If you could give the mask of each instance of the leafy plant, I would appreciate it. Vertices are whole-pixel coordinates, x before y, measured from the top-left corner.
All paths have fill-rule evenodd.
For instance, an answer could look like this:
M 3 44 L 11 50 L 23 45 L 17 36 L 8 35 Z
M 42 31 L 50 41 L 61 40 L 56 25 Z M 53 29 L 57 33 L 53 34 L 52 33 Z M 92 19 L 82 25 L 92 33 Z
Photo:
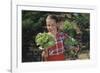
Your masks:
M 78 41 L 75 39 L 70 37 L 64 40 L 64 45 L 70 46 L 74 46 L 78 45 Z
M 66 52 L 68 57 L 70 58 L 68 59 L 72 59 L 72 60 L 77 58 L 78 56 L 78 51 L 76 51 L 77 45 L 79 44 L 78 41 L 73 38 L 69 37 L 69 38 L 64 40 L 64 45 L 67 46 L 68 46 L 68 48 Z
M 69 36 L 74 37 L 75 37 L 76 33 L 76 29 L 75 31 L 76 27 L 76 24 L 72 22 L 66 20 L 64 23 L 63 30 L 63 32 L 67 33 Z
M 74 39 L 76 35 L 76 27 L 77 27 L 75 23 L 71 22 L 70 22 L 66 20 L 64 23 L 64 27 L 63 32 L 65 32 L 71 37 L 66 38 L 64 41 L 65 48 L 67 45 L 67 49 L 68 48 L 66 52 L 68 57 L 70 58 L 68 59 L 76 59 L 78 56 L 78 52 L 76 51 L 75 50 L 77 46 L 79 43 L 76 39 Z
M 53 36 L 49 34 L 44 32 L 45 33 L 41 33 L 37 34 L 37 35 L 35 39 L 37 45 L 41 46 L 43 49 L 47 49 L 49 47 L 54 46 L 55 43 L 54 38 Z

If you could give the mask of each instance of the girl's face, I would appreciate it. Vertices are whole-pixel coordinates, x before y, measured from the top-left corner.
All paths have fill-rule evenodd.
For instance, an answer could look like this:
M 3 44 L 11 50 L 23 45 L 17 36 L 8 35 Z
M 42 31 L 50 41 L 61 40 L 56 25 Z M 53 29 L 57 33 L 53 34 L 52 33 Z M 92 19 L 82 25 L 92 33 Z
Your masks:
M 48 32 L 55 33 L 57 32 L 57 24 L 55 20 L 53 19 L 47 18 L 46 21 L 46 25 Z

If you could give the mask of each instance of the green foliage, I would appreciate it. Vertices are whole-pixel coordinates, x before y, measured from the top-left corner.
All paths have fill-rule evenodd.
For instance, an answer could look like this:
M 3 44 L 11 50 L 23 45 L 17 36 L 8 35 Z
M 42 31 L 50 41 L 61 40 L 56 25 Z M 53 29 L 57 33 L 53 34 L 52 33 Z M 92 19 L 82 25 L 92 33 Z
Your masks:
M 74 48 L 77 48 L 77 45 L 80 43 L 75 39 L 70 37 L 64 40 L 64 45 L 67 46 L 68 46 L 67 51 L 66 50 L 67 55 L 70 59 L 74 59 L 77 58 L 78 52 L 74 50 L 76 49 Z
M 64 40 L 64 44 L 68 46 L 74 46 L 78 45 L 78 41 L 73 38 L 70 37 Z
M 36 38 L 35 39 L 35 40 L 37 44 L 38 46 L 39 44 L 42 48 L 46 49 L 52 46 L 54 46 L 55 43 L 54 38 L 53 36 L 49 34 L 44 32 L 45 33 L 41 33 L 37 34 Z
M 74 50 L 76 49 L 68 49 L 66 52 L 67 56 L 70 60 L 74 60 L 78 58 L 78 52 Z
M 71 59 L 73 59 L 77 58 L 78 53 L 75 51 L 75 47 L 76 49 L 77 45 L 79 45 L 79 44 L 78 40 L 75 39 L 77 26 L 75 22 L 71 22 L 67 20 L 64 22 L 64 27 L 63 32 L 65 32 L 70 36 L 64 40 L 64 45 L 67 46 L 68 46 L 68 48 L 66 52 L 68 57 Z
M 89 26 L 90 22 L 90 14 L 88 13 L 80 13 L 78 14 L 76 15 L 78 16 L 74 16 L 74 20 L 80 27 L 81 31 L 83 31 L 91 26 Z
M 64 23 L 63 30 L 63 32 L 65 32 L 70 36 L 74 38 L 76 34 L 75 27 L 74 26 L 75 24 L 71 22 L 66 20 Z

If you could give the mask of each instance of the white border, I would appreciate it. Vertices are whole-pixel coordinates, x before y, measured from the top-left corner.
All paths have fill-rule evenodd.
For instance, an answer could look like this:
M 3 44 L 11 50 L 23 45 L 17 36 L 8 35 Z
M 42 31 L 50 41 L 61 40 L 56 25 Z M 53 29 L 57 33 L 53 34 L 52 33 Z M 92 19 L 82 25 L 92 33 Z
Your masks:
M 13 11 L 12 16 L 13 16 L 12 23 L 13 24 L 12 27 L 12 49 L 13 47 L 12 52 L 12 72 L 17 72 L 17 73 L 21 71 L 23 72 L 24 71 L 35 71 L 33 72 L 37 71 L 50 70 L 54 70 L 59 69 L 57 70 L 63 69 L 67 69 L 82 68 L 95 67 L 97 64 L 97 56 L 96 58 L 97 52 L 95 51 L 98 51 L 94 48 L 96 48 L 96 36 L 94 35 L 96 31 L 95 27 L 96 28 L 95 24 L 96 26 L 96 14 L 95 10 L 96 12 L 95 8 L 91 7 L 82 6 L 82 8 L 80 7 L 79 9 L 77 6 L 73 6 L 73 5 L 69 7 L 70 6 L 65 5 L 61 6 L 63 5 L 52 6 L 54 5 L 49 6 L 48 4 L 48 6 L 40 5 L 16 5 L 15 10 L 15 12 L 13 9 L 12 13 Z M 22 18 L 21 11 L 23 10 L 30 10 L 35 11 L 33 10 L 40 11 L 51 11 L 55 12 L 53 11 L 60 12 L 71 12 L 86 13 L 90 13 L 90 32 L 91 30 L 90 35 L 90 60 L 82 60 L 68 61 L 52 62 L 34 62 L 26 63 L 22 63 L 22 57 L 21 52 L 22 54 L 22 47 L 21 49 L 22 44 L 20 43 L 22 42 L 21 39 L 22 32 L 21 34 L 22 29 L 21 27 L 22 23 L 21 18 L 22 20 L 21 16 Z

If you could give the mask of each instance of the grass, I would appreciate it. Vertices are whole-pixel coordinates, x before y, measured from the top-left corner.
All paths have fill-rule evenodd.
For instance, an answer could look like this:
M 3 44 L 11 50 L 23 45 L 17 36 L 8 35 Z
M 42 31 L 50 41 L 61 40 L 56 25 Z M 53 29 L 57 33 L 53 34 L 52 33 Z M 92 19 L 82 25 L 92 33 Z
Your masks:
M 80 52 L 78 56 L 80 60 L 81 59 L 90 59 L 90 56 L 89 51 L 82 51 L 84 52 Z

